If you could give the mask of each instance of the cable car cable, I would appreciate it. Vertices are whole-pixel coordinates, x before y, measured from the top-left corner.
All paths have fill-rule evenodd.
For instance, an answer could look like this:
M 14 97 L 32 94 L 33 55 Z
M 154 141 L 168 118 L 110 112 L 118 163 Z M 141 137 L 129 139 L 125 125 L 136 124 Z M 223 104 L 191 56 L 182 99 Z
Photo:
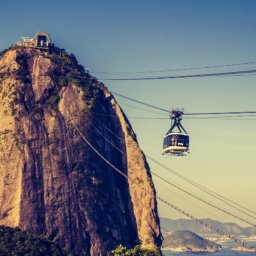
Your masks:
M 240 211 L 241 212 L 254 219 L 256 219 L 256 217 L 253 216 L 230 204 L 226 202 L 227 201 L 243 209 L 254 214 L 256 214 L 256 212 L 233 201 L 229 199 L 224 196 L 217 193 L 205 187 L 186 177 L 182 175 L 168 167 L 164 165 L 148 155 L 146 155 L 147 159 L 149 159 L 156 164 L 161 167 L 172 173 L 176 176 L 194 186 L 208 194 L 225 203 L 235 209 Z M 226 201 L 224 201 L 225 199 Z
M 197 113 L 184 113 L 184 115 L 190 116 L 195 115 L 193 116 L 197 115 L 195 116 L 202 115 L 223 115 L 227 114 L 231 115 L 244 114 L 256 114 L 256 111 L 234 111 L 232 112 L 203 112 L 199 113 L 201 112 Z
M 151 173 L 158 177 L 158 178 L 162 180 L 168 184 L 178 189 L 184 193 L 185 193 L 190 196 L 212 207 L 224 213 L 237 219 L 254 227 L 256 227 L 256 224 L 255 224 L 240 217 L 221 208 L 193 194 L 187 191 L 176 185 L 168 180 L 163 178 L 154 172 L 152 170 Z
M 155 73 L 159 73 L 168 72 L 179 71 L 198 70 L 216 68 L 229 67 L 247 65 L 256 64 L 256 61 L 250 61 L 246 62 L 236 63 L 227 64 L 213 65 L 197 67 L 179 68 L 170 69 L 160 70 L 143 71 L 125 72 L 94 72 L 92 73 L 99 74 L 113 75 L 128 74 L 136 74 Z
M 190 200 L 183 195 L 180 194 L 169 188 L 171 187 L 167 185 L 163 182 L 156 176 L 154 176 L 154 184 L 158 184 L 159 187 L 163 188 L 168 191 L 171 192 L 172 198 L 174 194 L 176 196 L 174 197 L 182 198 L 186 203 L 187 208 L 188 206 L 187 204 L 190 204 L 197 208 L 206 213 L 208 217 L 214 218 L 214 219 L 219 221 L 221 222 L 223 221 L 220 217 L 213 213 L 213 211 L 208 209 L 208 211 L 206 208 L 202 207 L 195 203 Z
M 113 91 L 111 91 L 111 93 L 116 95 L 118 96 L 134 102 L 150 107 L 164 112 L 170 113 L 170 110 L 165 109 L 149 104 L 135 99 L 125 96 Z
M 226 118 L 243 117 L 256 117 L 256 112 L 255 114 L 251 114 L 245 115 L 243 113 L 242 117 L 241 115 L 234 116 L 236 115 L 224 116 L 218 116 L 200 117 L 188 117 L 182 118 L 186 120 L 189 119 L 221 119 Z M 122 103 L 122 102 L 120 103 L 119 101 L 119 105 L 124 106 L 129 106 L 127 107 L 132 108 L 156 114 L 163 116 L 166 116 L 166 114 L 158 112 L 152 111 L 142 108 L 133 105 Z M 128 118 L 140 119 L 159 119 L 161 118 L 151 117 L 132 117 L 128 116 Z M 164 118 L 162 119 L 169 119 L 169 117 L 167 118 L 168 117 Z M 186 115 L 186 113 L 182 114 L 185 115 Z
M 256 114 L 244 114 L 242 115 L 234 115 L 222 116 L 224 115 L 218 116 L 210 116 L 206 117 L 208 116 L 198 117 L 199 116 L 195 117 L 185 117 L 182 119 L 187 120 L 194 119 L 192 120 L 198 119 L 196 120 L 205 119 L 213 119 L 217 120 L 215 119 L 224 120 L 247 120 L 243 118 L 250 117 L 256 117 Z M 234 119 L 236 118 L 242 118 L 240 119 Z M 251 119 L 249 120 L 253 120 L 255 119 Z
M 116 171 L 128 180 L 130 179 L 131 180 L 129 177 L 116 167 L 101 154 L 86 138 L 80 130 L 74 121 L 68 110 L 64 104 L 64 109 L 65 109 L 74 127 L 77 131 L 81 137 L 92 150 L 103 160 Z M 207 223 L 204 223 L 203 221 L 196 218 L 192 215 L 184 211 L 167 201 L 160 197 L 156 195 L 154 195 L 155 198 L 161 201 L 167 205 L 178 211 L 191 218 L 203 225 L 207 227 L 208 227 Z M 245 246 L 245 243 L 242 241 L 234 237 L 229 235 L 228 237 L 232 240 Z M 56 89 L 57 87 L 58 94 L 60 94 L 59 90 L 57 86 L 53 72 L 52 71 L 52 75 L 54 80 L 54 84 L 56 84 Z M 218 229 L 215 230 L 215 231 L 220 234 L 224 235 L 226 234 Z M 136 184 L 141 187 L 144 191 L 145 189 L 139 184 L 141 183 Z M 132 182 L 137 183 L 136 180 L 132 180 Z M 212 225 L 208 228 L 213 229 Z M 246 245 L 249 248 L 253 248 L 253 247 Z
M 256 115 L 245 115 L 239 116 L 218 116 L 200 117 L 186 117 L 182 119 L 185 120 L 214 120 L 229 121 L 233 121 L 231 120 L 238 121 L 256 121 L 256 117 Z M 170 120 L 170 118 L 168 117 L 155 117 L 137 116 L 127 116 L 128 119 L 148 120 Z M 94 115 L 110 117 L 114 115 L 107 114 L 105 114 L 94 112 L 92 112 Z M 0 118 L 4 118 L 7 116 L 5 115 L 1 115 Z M 255 117 L 255 118 L 247 118 L 246 120 L 246 117 Z
M 166 114 L 159 112 L 151 111 L 147 109 L 138 107 L 133 105 L 122 103 L 119 102 L 120 105 L 123 106 L 127 106 L 127 107 L 136 109 L 141 110 L 143 111 L 152 113 L 157 114 L 162 116 L 166 116 Z
M 223 202 L 223 199 L 229 201 L 230 202 L 248 211 L 252 213 L 256 213 L 251 210 L 239 204 L 232 201 L 227 198 L 225 198 L 225 197 L 218 194 L 212 191 L 208 192 L 207 191 L 208 195 L 210 193 L 215 193 L 215 196 L 214 197 L 218 196 L 222 198 L 222 199 L 218 198 L 217 199 Z M 234 206 L 224 201 L 224 203 L 225 203 L 235 209 L 238 210 L 243 213 L 255 219 L 255 217 L 249 214 Z M 238 114 L 236 113 L 245 113 L 243 112 L 228 112 L 234 114 L 234 113 Z M 117 135 L 115 134 L 114 134 L 110 129 L 109 132 L 110 132 L 115 136 Z M 151 157 L 147 156 L 147 158 L 151 158 L 152 159 Z M 197 186 L 200 186 L 198 183 Z M 202 186 L 200 189 L 202 190 Z M 216 114 L 216 113 L 217 112 L 213 113 Z M 162 165 L 159 163 L 158 163 L 158 164 Z M 204 188 L 205 190 L 207 189 L 205 188 Z M 252 112 L 251 110 L 250 112 Z M 223 114 L 222 112 L 221 114 Z M 107 128 L 106 126 L 105 128 Z M 121 139 L 120 137 L 119 139 Z
M 136 184 L 141 187 L 144 191 L 148 192 L 150 191 L 145 190 L 145 188 L 141 186 L 141 184 L 137 181 L 130 178 L 124 173 L 119 169 L 116 167 L 99 152 L 86 138 L 80 130 L 74 121 L 72 117 L 67 108 L 66 108 L 64 104 L 63 106 L 67 113 L 70 119 L 72 124 L 77 131 L 81 137 L 92 150 L 104 161 L 117 172 L 128 180 L 130 180 L 134 183 L 138 183 Z M 156 195 L 154 195 L 155 198 L 167 205 L 186 216 L 207 227 L 212 230 L 213 230 L 218 233 L 225 236 L 226 234 L 222 231 L 218 229 L 214 229 L 214 228 L 203 221 L 198 219 L 197 218 L 176 206 L 162 198 Z M 229 238 L 235 242 L 252 249 L 254 247 L 245 244 L 242 240 L 236 238 L 230 235 L 228 235 Z M 54 75 L 52 71 L 52 75 L 54 80 L 54 85 L 55 83 L 59 94 L 59 90 L 55 81 Z
M 210 190 L 195 182 L 176 172 L 170 168 L 162 164 L 153 158 L 148 155 L 145 154 L 146 158 L 151 160 L 152 161 L 156 164 L 169 171 L 181 179 L 196 187 L 202 191 L 203 191 L 209 195 L 210 195 L 222 202 L 239 211 L 254 219 L 256 219 L 255 217 L 240 209 L 225 201 L 223 200 L 226 200 L 234 204 L 243 209 L 256 214 L 256 212 L 254 212 L 251 210 L 239 204 L 234 202 L 227 198 L 215 192 Z M 97 119 L 92 116 L 93 120 L 94 120 L 100 124 L 103 128 L 107 130 L 113 135 L 119 139 L 120 141 L 124 142 L 124 138 L 120 137 L 110 129 Z M 111 143 L 116 149 L 116 147 L 113 143 L 109 141 L 109 143 Z M 119 151 L 121 150 L 119 149 L 118 149 Z
M 179 79 L 194 78 L 213 77 L 225 76 L 229 75 L 246 74 L 255 74 L 256 72 L 255 68 L 251 70 L 240 70 L 236 71 L 220 72 L 213 73 L 195 74 L 180 75 L 166 76 L 146 77 L 140 77 L 120 78 L 99 78 L 99 80 L 106 81 L 137 81 L 152 80 L 156 80 L 175 79 Z
M 150 171 L 152 174 L 168 184 L 172 186 L 186 194 L 208 205 L 220 211 L 241 221 L 253 226 L 256 226 L 255 224 L 230 212 L 205 200 L 182 188 L 180 186 L 173 183 L 162 177 L 153 171 L 151 169 Z M 126 154 L 107 138 L 106 137 L 102 132 L 100 132 L 98 128 L 96 128 L 91 122 L 91 124 L 96 131 L 102 136 L 105 141 L 106 141 L 120 152 L 122 155 L 127 156 Z
M 195 115 L 224 115 L 228 114 L 232 115 L 245 114 L 256 114 L 256 111 L 235 111 L 231 112 L 211 112 L 187 113 L 182 114 L 185 116 L 190 115 L 190 116 Z M 140 104 L 156 109 L 165 112 L 170 113 L 170 110 L 169 110 L 155 106 L 151 104 L 140 101 L 141 100 L 134 99 L 130 97 L 125 96 L 119 93 L 112 91 L 111 92 L 111 93 L 118 96 L 126 99 L 137 103 Z

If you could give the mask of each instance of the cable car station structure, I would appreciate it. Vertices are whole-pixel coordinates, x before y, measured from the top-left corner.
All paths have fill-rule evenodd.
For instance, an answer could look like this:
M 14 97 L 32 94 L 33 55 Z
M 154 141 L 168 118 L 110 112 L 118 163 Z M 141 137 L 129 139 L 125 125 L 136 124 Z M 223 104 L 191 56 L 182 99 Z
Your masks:
M 33 38 L 29 37 L 22 37 L 22 41 L 17 42 L 16 46 L 24 46 L 26 47 L 38 49 L 43 52 L 48 52 L 49 54 L 54 47 L 54 44 L 53 44 L 51 39 L 48 33 L 44 32 L 37 32 L 34 36 Z

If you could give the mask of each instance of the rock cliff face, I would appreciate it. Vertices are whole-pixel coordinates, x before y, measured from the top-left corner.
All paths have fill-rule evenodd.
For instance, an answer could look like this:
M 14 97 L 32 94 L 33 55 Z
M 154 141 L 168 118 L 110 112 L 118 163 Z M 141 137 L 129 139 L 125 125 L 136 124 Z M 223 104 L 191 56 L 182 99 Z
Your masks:
M 44 234 L 80 255 L 105 255 L 120 243 L 130 247 L 140 239 L 144 248 L 154 248 L 161 245 L 161 236 L 154 188 L 146 160 L 136 141 L 136 137 L 126 117 L 120 107 L 105 86 L 89 75 L 77 62 L 74 56 L 60 50 L 48 55 L 32 48 L 14 47 L 2 53 L 0 59 L 0 220 L 0 224 L 13 227 L 18 226 L 24 230 L 40 234 Z M 90 148 L 76 128 L 80 130 L 85 138 L 107 159 L 128 176 L 128 180 L 121 176 Z

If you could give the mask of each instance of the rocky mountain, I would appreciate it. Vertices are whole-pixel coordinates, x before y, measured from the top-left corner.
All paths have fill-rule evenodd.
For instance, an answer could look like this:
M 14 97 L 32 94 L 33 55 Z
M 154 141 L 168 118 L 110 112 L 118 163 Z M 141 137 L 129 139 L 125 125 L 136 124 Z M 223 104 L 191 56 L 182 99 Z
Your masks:
M 0 255 L 3 256 L 11 256 L 9 255 L 15 256 L 26 255 L 49 256 L 72 256 L 72 253 L 66 251 L 58 245 L 48 240 L 42 236 L 31 234 L 26 231 L 21 231 L 20 229 L 0 226 Z
M 20 44 L 1 53 L 0 58 L 0 204 L 0 225 L 20 228 L 38 234 L 43 234 L 79 255 L 106 255 L 120 243 L 128 248 L 132 247 L 140 240 L 143 248 L 155 248 L 161 245 L 162 240 L 155 196 L 155 191 L 147 162 L 137 142 L 134 132 L 125 115 L 113 96 L 103 84 L 99 82 L 79 65 L 74 55 L 68 53 L 51 45 L 51 52 L 38 44 L 34 47 Z M 128 180 L 113 169 L 99 154 L 128 176 Z M 98 154 L 93 151 L 90 145 L 94 147 Z
M 256 235 L 256 226 L 253 226 L 249 227 L 243 228 L 243 234 L 248 235 Z
M 163 233 L 168 232 L 172 232 L 178 230 L 188 230 L 194 232 L 198 234 L 214 234 L 212 233 L 214 232 L 207 228 L 192 220 L 186 219 L 182 219 L 174 220 L 166 218 L 161 218 L 161 227 L 163 231 Z M 254 227 L 243 228 L 238 225 L 234 223 L 222 223 L 222 222 L 210 219 L 201 219 L 205 222 L 216 228 L 221 230 L 225 233 L 232 235 L 248 235 L 248 236 L 256 234 L 256 228 Z
M 165 237 L 163 244 L 163 249 L 179 252 L 216 252 L 222 249 L 223 248 L 219 245 L 213 242 L 203 238 L 190 231 L 186 231 L 182 230 L 180 231 L 176 231 L 172 233 Z

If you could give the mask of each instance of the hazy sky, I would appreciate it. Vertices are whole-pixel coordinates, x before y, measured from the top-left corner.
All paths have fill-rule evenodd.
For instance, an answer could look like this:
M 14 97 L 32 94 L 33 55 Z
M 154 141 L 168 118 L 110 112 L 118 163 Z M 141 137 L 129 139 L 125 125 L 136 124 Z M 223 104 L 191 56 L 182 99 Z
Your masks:
M 87 1 L 83 0 L 69 1 L 46 0 L 42 1 L 1 1 L 0 18 L 0 51 L 19 41 L 21 36 L 32 36 L 38 31 L 49 32 L 55 44 L 75 54 L 82 65 L 100 79 L 107 78 L 165 75 L 176 75 L 235 70 L 256 69 L 256 64 L 207 70 L 177 71 L 156 73 L 152 71 L 256 61 L 256 32 L 256 1 L 251 0 L 186 0 L 173 0 Z M 245 120 L 205 120 L 191 119 L 183 120 L 183 124 L 191 137 L 191 154 L 187 157 L 177 158 L 161 155 L 163 137 L 170 127 L 170 121 L 166 119 L 129 119 L 132 125 L 144 152 L 181 174 L 256 211 L 255 199 L 256 195 L 256 117 Z M 256 75 L 172 80 L 137 81 L 103 81 L 109 89 L 124 95 L 141 100 L 166 109 L 177 107 L 184 107 L 186 112 L 241 111 L 256 110 Z M 242 224 L 196 201 L 158 180 L 154 179 L 158 195 L 198 217 L 208 217 L 226 221 L 232 221 Z M 140 106 L 116 96 L 128 117 L 162 117 L 156 114 L 138 110 L 126 105 Z M 149 162 L 152 170 L 198 195 L 208 199 L 203 193 L 181 181 L 165 170 Z M 159 203 L 159 215 L 173 218 L 182 218 L 183 216 Z

